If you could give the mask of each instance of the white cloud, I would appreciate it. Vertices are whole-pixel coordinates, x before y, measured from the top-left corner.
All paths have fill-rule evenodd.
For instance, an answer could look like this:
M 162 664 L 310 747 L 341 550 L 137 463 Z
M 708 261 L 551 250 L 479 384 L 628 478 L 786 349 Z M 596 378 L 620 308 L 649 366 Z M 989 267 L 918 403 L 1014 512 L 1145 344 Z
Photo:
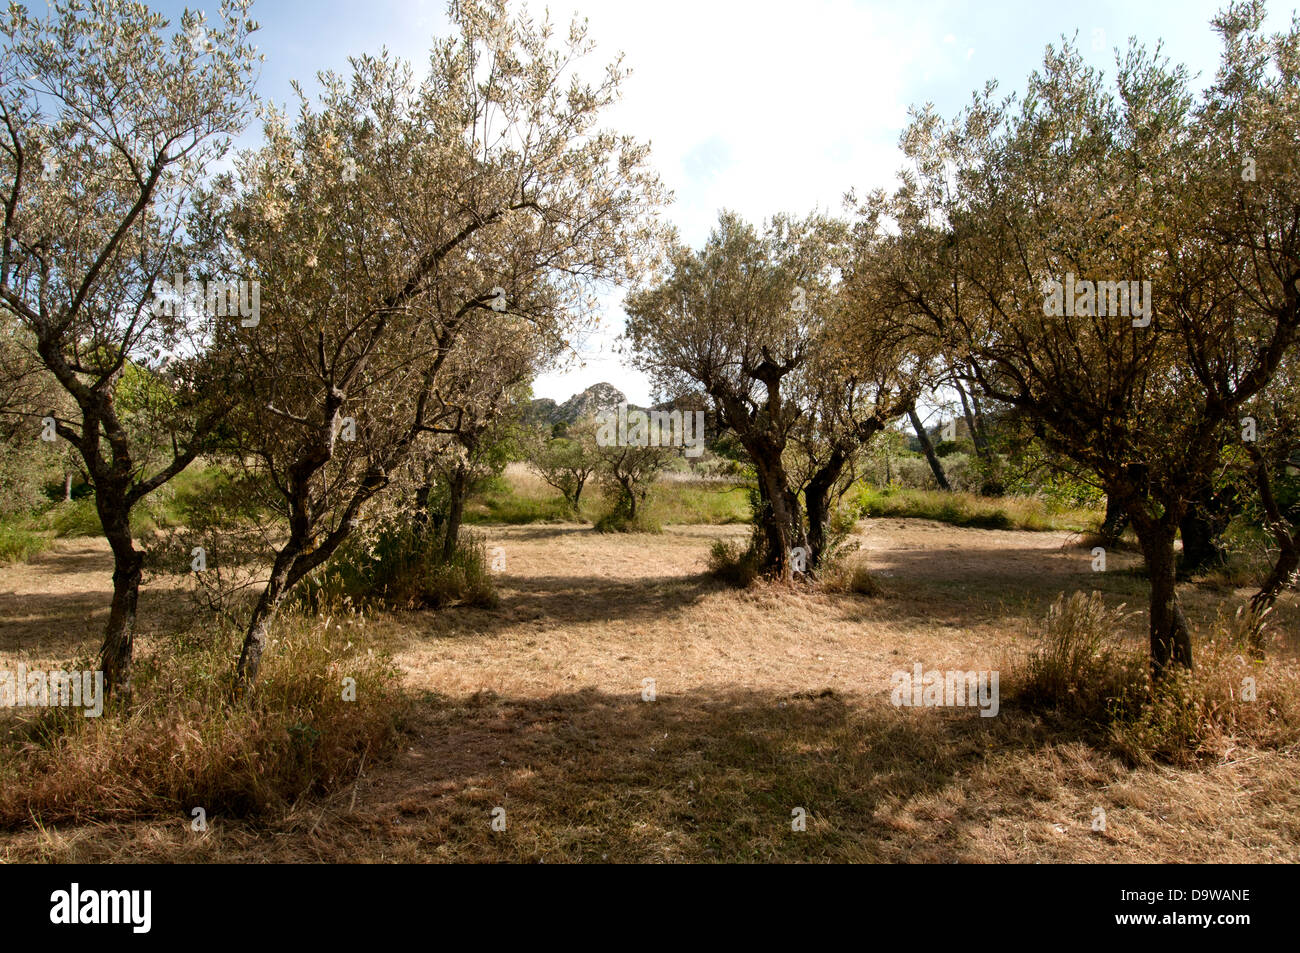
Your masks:
M 592 0 L 577 6 L 598 46 L 592 66 L 622 52 L 631 71 L 621 102 L 608 114 L 609 125 L 652 144 L 652 160 L 676 198 L 668 214 L 687 243 L 701 244 L 724 207 L 757 221 L 777 212 L 840 211 L 843 193 L 853 187 L 871 187 L 891 182 L 900 162 L 895 142 L 906 120 L 905 90 L 918 65 L 944 59 L 935 29 L 929 29 L 916 10 L 878 10 L 837 0 L 794 6 L 769 0 L 735 7 L 692 0 L 668 0 L 650 7 Z M 609 350 L 622 324 L 621 311 L 614 311 L 611 324 L 587 357 L 586 369 L 538 379 L 537 394 L 561 398 L 603 378 L 642 402 L 650 396 L 644 376 L 621 365 Z
M 911 10 L 903 16 L 837 1 L 797 6 L 766 1 L 742 6 L 669 0 L 652 8 L 594 0 L 579 6 L 603 57 L 621 49 L 633 74 L 609 120 L 621 130 L 652 141 L 655 163 L 678 198 L 672 214 L 687 241 L 700 243 L 723 206 L 757 220 L 777 211 L 808 212 L 815 208 L 838 209 L 843 192 L 855 184 L 891 177 L 897 163 L 895 142 L 906 115 L 902 92 L 913 65 L 934 55 L 932 36 Z

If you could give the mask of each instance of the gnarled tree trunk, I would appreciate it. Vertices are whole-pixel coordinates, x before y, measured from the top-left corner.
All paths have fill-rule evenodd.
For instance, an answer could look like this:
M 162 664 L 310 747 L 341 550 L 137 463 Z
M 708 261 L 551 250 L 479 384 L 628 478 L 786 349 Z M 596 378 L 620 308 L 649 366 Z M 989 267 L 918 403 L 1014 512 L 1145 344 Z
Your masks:
M 1190 630 L 1177 595 L 1177 565 L 1175 545 L 1177 522 L 1167 515 L 1159 519 L 1131 514 L 1145 559 L 1150 581 L 1150 611 L 1149 628 L 1152 677 L 1158 681 L 1167 673 L 1171 664 L 1178 664 L 1190 669 L 1193 664 Z
M 287 545 L 278 553 L 269 579 L 255 606 L 247 628 L 236 670 L 233 695 L 238 698 L 256 681 L 266 646 L 270 622 L 290 588 L 290 569 L 303 551 L 303 545 Z
M 793 580 L 792 550 L 799 546 L 807 547 L 807 539 L 804 533 L 801 510 L 797 494 L 790 489 L 788 476 L 781 461 L 779 452 L 772 452 L 770 448 L 761 447 L 750 451 L 757 473 L 761 498 L 764 504 L 764 512 L 759 515 L 767 550 L 763 555 L 764 568 L 787 583 Z
M 121 697 L 130 699 L 130 680 L 143 556 L 134 547 L 129 525 L 129 510 L 98 500 L 106 536 L 114 557 L 112 601 L 100 651 L 100 666 L 103 671 L 106 694 L 120 693 Z

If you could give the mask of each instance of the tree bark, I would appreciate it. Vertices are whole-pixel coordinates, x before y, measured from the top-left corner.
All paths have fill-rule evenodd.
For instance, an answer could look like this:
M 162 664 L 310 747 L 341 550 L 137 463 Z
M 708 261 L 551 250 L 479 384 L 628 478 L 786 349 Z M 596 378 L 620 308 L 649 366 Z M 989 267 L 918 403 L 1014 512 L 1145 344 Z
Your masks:
M 755 462 L 762 496 L 766 505 L 762 518 L 768 552 L 764 554 L 764 566 L 776 577 L 786 582 L 793 582 L 791 551 L 796 546 L 807 546 L 807 541 L 803 528 L 798 496 L 790 489 L 788 477 L 778 455 L 763 449 L 756 452 L 750 451 Z
M 913 405 L 907 409 L 907 413 L 919 441 L 924 454 L 940 489 L 949 492 L 951 488 L 933 445 Z
M 635 521 L 637 514 L 637 506 L 636 495 L 628 484 L 624 484 L 623 489 L 627 511 L 627 518 L 629 522 Z
M 116 692 L 129 701 L 131 692 L 131 669 L 143 557 L 134 547 L 129 526 L 129 512 L 122 506 L 114 506 L 98 500 L 106 536 L 114 556 L 113 594 L 100 652 L 100 666 L 104 674 L 105 694 L 110 697 Z
M 233 693 L 235 697 L 241 696 L 256 681 L 265 649 L 270 622 L 281 603 L 287 590 L 287 566 L 281 566 L 278 558 L 277 564 L 255 607 L 248 626 L 238 662 Z
M 72 498 L 72 493 L 73 475 L 71 471 L 66 471 L 64 478 L 64 502 L 71 502 Z
M 826 461 L 810 479 L 804 490 L 804 495 L 807 523 L 806 539 L 809 550 L 808 565 L 812 570 L 820 566 L 827 546 L 826 532 L 830 517 L 830 493 L 848 462 L 850 455 L 842 446 L 835 446 Z
M 443 562 L 449 562 L 453 558 L 459 538 L 459 532 L 462 524 L 464 508 L 469 483 L 467 471 L 458 466 L 448 477 L 448 505 L 442 552 Z
M 1150 581 L 1150 612 L 1149 629 L 1152 677 L 1156 680 L 1163 679 L 1172 663 L 1191 669 L 1193 664 L 1190 631 L 1177 594 L 1177 565 L 1175 545 L 1177 522 L 1164 517 L 1158 520 L 1131 514 L 1145 559 Z
M 291 540 L 277 555 L 271 575 L 258 600 L 249 621 L 237 666 L 232 695 L 236 697 L 242 696 L 257 678 L 265 649 L 270 622 L 290 588 L 289 582 L 291 569 L 305 548 L 301 541 Z
M 1102 545 L 1108 548 L 1113 548 L 1118 544 L 1124 530 L 1128 524 L 1128 517 L 1122 504 L 1114 494 L 1107 493 L 1105 514 L 1099 533 Z

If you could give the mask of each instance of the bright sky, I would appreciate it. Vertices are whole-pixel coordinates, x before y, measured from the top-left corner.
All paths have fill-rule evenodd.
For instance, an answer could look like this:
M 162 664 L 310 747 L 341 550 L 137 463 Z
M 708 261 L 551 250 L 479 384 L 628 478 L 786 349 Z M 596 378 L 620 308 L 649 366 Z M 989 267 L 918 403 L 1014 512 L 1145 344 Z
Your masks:
M 775 212 L 838 211 L 844 191 L 890 185 L 902 160 L 896 144 L 910 105 L 931 102 L 950 116 L 991 78 L 1005 91 L 1020 90 L 1048 43 L 1077 33 L 1082 50 L 1099 66 L 1113 65 L 1113 49 L 1134 35 L 1150 46 L 1163 39 L 1165 53 L 1208 80 L 1217 65 L 1218 43 L 1208 21 L 1227 0 L 1054 0 L 851 2 L 844 0 L 650 0 L 554 0 L 528 6 L 537 17 L 548 7 L 553 19 L 566 22 L 572 12 L 588 19 L 600 64 L 622 52 L 633 73 L 608 124 L 652 144 L 654 164 L 676 198 L 669 214 L 686 241 L 699 246 L 723 207 L 757 221 Z M 422 64 L 432 37 L 448 33 L 443 0 L 256 0 L 253 14 L 263 28 L 255 39 L 266 58 L 258 92 L 267 100 L 290 101 L 289 81 L 297 77 L 310 90 L 317 70 L 347 71 L 347 56 L 387 49 Z M 538 379 L 534 394 L 561 401 L 595 382 L 608 381 L 642 405 L 650 400 L 648 381 L 621 362 L 611 347 L 622 326 L 621 293 L 610 295 L 603 333 L 587 343 L 582 365 Z M 1272 0 L 1269 23 L 1280 30 L 1294 14 L 1291 3 Z M 177 16 L 183 4 L 155 0 L 151 6 Z M 215 19 L 218 3 L 189 2 Z

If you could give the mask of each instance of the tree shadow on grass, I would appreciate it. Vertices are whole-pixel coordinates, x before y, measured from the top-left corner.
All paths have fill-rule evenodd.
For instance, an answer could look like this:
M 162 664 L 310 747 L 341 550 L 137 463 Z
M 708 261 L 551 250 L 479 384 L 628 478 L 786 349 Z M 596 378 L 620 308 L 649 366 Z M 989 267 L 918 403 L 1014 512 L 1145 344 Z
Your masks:
M 544 621 L 557 627 L 633 619 L 644 619 L 689 608 L 709 593 L 719 591 L 723 586 L 708 577 L 679 575 L 615 578 L 595 576 L 531 576 L 507 578 L 501 585 L 499 605 L 492 609 L 457 607 L 439 610 L 419 610 L 394 615 L 418 637 L 449 635 L 439 623 L 447 619 L 455 620 L 454 629 L 461 634 L 481 635 L 494 634 L 506 626 L 523 621 Z M 422 626 L 421 619 L 433 624 Z
M 454 701 L 430 696 L 415 718 L 407 750 L 381 771 L 353 813 L 337 818 L 328 836 L 356 842 L 359 852 L 426 859 L 520 861 L 882 861 L 987 860 L 973 835 L 1002 809 L 978 790 L 992 783 L 980 772 L 993 752 L 1001 756 L 1077 739 L 1021 712 L 983 719 L 975 709 L 896 709 L 880 699 L 850 701 L 828 690 L 779 695 L 740 689 L 660 695 L 655 701 L 587 689 L 540 698 L 503 698 L 489 692 Z M 1011 778 L 999 795 L 1023 799 L 1026 784 Z M 505 830 L 491 829 L 495 809 L 504 808 Z
M 67 659 L 98 650 L 112 597 L 112 556 L 100 540 L 93 545 L 75 542 L 38 553 L 26 565 L 10 567 L 0 579 L 0 652 Z M 143 635 L 175 629 L 176 594 L 173 588 L 147 582 L 141 588 L 137 631 Z

